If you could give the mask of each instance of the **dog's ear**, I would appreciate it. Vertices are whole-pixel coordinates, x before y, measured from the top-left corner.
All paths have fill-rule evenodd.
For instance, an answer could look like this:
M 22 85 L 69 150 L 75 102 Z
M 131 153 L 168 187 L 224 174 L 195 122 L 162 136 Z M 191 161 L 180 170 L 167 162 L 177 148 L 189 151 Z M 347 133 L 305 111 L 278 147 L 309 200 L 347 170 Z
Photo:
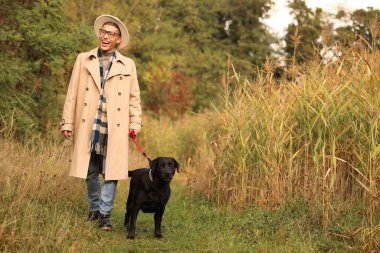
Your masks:
M 155 159 L 149 162 L 150 170 L 151 168 L 153 178 L 157 178 L 158 177 L 159 169 L 157 168 L 159 165 L 158 161 L 159 161 L 160 158 L 155 158 Z
M 174 163 L 174 167 L 177 171 L 179 174 L 179 170 L 180 166 L 178 162 L 177 163 L 176 159 L 172 158 Z
M 157 163 L 157 159 L 153 159 L 155 160 L 151 160 L 150 159 L 149 164 L 150 169 L 154 170 L 155 166 L 156 168 Z

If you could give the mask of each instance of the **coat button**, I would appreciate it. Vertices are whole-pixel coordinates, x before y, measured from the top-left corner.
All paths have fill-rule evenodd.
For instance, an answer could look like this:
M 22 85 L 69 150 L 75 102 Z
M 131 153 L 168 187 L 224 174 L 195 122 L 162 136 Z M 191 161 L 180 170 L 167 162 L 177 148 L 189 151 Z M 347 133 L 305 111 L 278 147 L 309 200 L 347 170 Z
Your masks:
M 118 108 L 117 107 L 117 111 L 120 111 L 122 109 Z
M 90 88 L 86 87 L 86 91 L 90 90 L 88 89 Z
M 121 96 L 121 92 L 118 92 L 118 95 Z
M 120 127 L 120 124 L 118 122 L 117 127 Z
M 122 78 L 124 77 L 120 77 L 120 80 L 124 79 Z
M 82 122 L 85 122 L 85 119 L 82 119 Z

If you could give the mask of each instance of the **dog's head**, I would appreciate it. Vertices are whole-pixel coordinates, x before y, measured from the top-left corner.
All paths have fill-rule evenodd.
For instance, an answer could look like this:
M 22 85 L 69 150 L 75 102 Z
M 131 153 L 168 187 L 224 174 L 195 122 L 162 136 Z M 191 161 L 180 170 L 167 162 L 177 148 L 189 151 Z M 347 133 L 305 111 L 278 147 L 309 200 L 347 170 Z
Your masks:
M 178 173 L 179 171 L 179 164 L 174 158 L 170 157 L 158 157 L 150 162 L 150 167 L 152 171 L 153 178 L 157 179 L 164 182 L 170 182 L 175 174 L 176 169 Z

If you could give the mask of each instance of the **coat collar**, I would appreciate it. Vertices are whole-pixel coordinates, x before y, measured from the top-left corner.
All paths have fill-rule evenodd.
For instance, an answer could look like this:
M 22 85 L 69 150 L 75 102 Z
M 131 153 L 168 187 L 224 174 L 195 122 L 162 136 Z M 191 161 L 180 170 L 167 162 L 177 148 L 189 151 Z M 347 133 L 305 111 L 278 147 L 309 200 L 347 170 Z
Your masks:
M 116 53 L 116 57 L 113 63 L 109 73 L 106 79 L 106 81 L 112 77 L 118 75 L 131 75 L 131 69 L 130 62 L 127 57 L 123 56 L 122 54 L 117 51 L 115 51 Z M 98 47 L 97 47 L 88 52 L 87 58 L 86 61 L 85 66 L 89 72 L 99 90 L 101 89 L 100 84 L 99 60 L 97 55 Z

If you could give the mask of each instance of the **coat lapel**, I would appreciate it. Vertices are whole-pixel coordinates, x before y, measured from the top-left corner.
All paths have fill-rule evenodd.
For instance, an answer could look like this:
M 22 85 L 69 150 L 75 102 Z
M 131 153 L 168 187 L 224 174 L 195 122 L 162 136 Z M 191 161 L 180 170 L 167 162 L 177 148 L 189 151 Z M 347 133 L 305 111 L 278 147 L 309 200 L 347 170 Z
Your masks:
M 114 76 L 121 75 L 131 75 L 131 67 L 126 60 L 124 56 L 122 56 L 117 50 L 116 52 L 116 58 L 113 63 L 109 73 L 106 79 L 107 80 Z
M 130 64 L 124 56 L 122 55 L 117 51 L 116 52 L 116 58 L 113 63 L 109 73 L 106 79 L 106 81 L 111 78 L 118 75 L 131 75 L 131 68 Z M 97 87 L 100 92 L 101 89 L 100 80 L 99 63 L 97 55 L 97 52 L 98 48 L 95 48 L 89 52 L 88 59 L 85 64 L 86 69 L 88 70 Z
M 98 48 L 97 48 L 95 49 L 94 49 L 89 52 L 88 59 L 85 64 L 86 69 L 88 70 L 96 85 L 99 91 L 101 90 L 100 80 L 99 63 L 97 56 L 97 52 Z

